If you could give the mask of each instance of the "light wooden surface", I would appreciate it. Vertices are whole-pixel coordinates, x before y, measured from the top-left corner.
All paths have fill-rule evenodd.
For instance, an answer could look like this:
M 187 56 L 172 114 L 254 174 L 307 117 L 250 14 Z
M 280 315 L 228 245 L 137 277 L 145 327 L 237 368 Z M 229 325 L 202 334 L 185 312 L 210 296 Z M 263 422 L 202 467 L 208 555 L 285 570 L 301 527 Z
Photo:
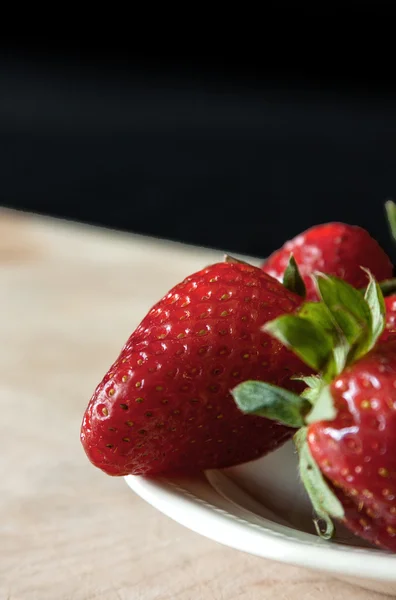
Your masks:
M 130 333 L 153 303 L 184 276 L 223 256 L 218 253 L 132 236 L 6 211 L 0 211 L 0 315 L 1 320 L 0 373 L 0 476 L 0 600 L 247 600 L 331 600 L 335 599 L 374 600 L 381 596 L 308 571 L 263 560 L 220 546 L 185 529 L 154 510 L 129 490 L 123 480 L 109 478 L 88 463 L 79 441 L 79 429 L 83 411 L 94 388 Z

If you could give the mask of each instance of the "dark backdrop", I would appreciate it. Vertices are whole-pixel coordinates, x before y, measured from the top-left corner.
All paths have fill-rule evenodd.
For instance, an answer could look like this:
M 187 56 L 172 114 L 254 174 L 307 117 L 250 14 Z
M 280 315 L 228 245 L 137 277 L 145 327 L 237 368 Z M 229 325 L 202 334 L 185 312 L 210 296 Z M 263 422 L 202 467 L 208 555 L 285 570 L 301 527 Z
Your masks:
M 291 236 L 319 221 L 340 220 L 363 225 L 390 250 L 382 206 L 385 199 L 396 195 L 396 96 L 392 70 L 337 68 L 281 65 L 218 53 L 205 58 L 198 51 L 188 56 L 138 56 L 123 48 L 76 50 L 66 44 L 48 46 L 5 44 L 0 56 L 0 203 L 8 206 L 231 251 L 265 256 Z

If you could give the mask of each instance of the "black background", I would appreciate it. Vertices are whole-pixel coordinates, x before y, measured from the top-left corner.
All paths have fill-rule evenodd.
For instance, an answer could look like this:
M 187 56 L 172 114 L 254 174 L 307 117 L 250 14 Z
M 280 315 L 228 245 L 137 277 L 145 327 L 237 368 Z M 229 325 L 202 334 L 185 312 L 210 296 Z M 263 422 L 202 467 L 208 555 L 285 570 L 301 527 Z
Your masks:
M 3 39 L 0 56 L 0 204 L 7 206 L 231 251 L 265 256 L 287 239 L 317 222 L 340 220 L 364 226 L 392 253 L 382 207 L 385 198 L 396 196 L 396 92 L 394 82 L 393 55 L 384 60 L 383 48 L 375 60 L 371 49 L 352 58 L 329 56 L 315 64 L 289 52 L 284 60 L 266 59 L 263 53 L 220 50 L 203 52 L 200 46 L 189 52 L 137 52 L 124 43 L 79 43 L 60 37 L 43 41 Z

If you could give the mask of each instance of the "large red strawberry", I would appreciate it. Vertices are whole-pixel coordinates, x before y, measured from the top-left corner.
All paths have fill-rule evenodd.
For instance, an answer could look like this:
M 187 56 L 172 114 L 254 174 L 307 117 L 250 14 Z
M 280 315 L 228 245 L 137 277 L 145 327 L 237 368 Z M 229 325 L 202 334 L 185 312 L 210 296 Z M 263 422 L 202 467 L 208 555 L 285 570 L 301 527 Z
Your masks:
M 385 324 L 385 307 L 379 286 L 371 279 L 365 296 L 344 282 L 328 277 L 318 277 L 318 284 L 323 302 L 303 305 L 296 315 L 284 315 L 266 325 L 265 329 L 277 338 L 281 339 L 309 364 L 320 370 L 321 375 L 304 379 L 309 387 L 300 397 L 258 381 L 241 383 L 233 392 L 239 407 L 247 414 L 260 414 L 300 428 L 295 438 L 300 458 L 300 474 L 327 535 L 332 533 L 331 518 L 339 519 L 358 536 L 396 553 L 396 339 L 376 345 Z
M 153 474 L 177 470 L 190 471 L 234 465 L 261 456 L 278 446 L 290 436 L 290 429 L 268 420 L 242 415 L 233 402 L 229 389 L 245 379 L 262 379 L 294 389 L 301 383 L 289 380 L 292 375 L 305 369 L 303 363 L 274 339 L 259 329 L 263 324 L 281 314 L 294 311 L 302 300 L 258 268 L 243 263 L 225 262 L 210 266 L 192 275 L 176 286 L 153 307 L 127 341 L 119 356 L 95 391 L 84 416 L 80 438 L 90 461 L 110 475 Z
M 341 223 L 328 223 L 313 227 L 302 233 L 287 243 L 268 258 L 262 267 L 264 271 L 280 281 L 282 281 L 291 254 L 293 254 L 305 284 L 307 292 L 307 299 L 317 299 L 317 293 L 311 276 L 317 271 L 323 272 L 345 280 L 356 288 L 363 288 L 366 282 L 366 277 L 361 267 L 368 268 L 377 280 L 381 281 L 392 277 L 393 269 L 392 263 L 387 255 L 377 242 L 362 228 Z

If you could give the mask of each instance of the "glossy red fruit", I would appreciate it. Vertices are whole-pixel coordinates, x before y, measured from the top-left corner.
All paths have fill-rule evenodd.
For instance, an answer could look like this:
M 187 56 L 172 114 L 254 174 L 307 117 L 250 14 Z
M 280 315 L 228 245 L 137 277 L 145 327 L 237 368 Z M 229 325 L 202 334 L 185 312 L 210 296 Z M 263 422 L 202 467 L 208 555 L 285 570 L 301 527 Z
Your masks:
M 229 391 L 238 383 L 247 379 L 261 379 L 292 389 L 301 389 L 298 382 L 290 381 L 290 376 L 300 372 L 307 372 L 307 368 L 279 342 L 259 330 L 263 324 L 281 314 L 294 311 L 302 300 L 258 268 L 245 264 L 225 263 L 213 265 L 189 277 L 176 286 L 153 307 L 130 337 L 119 356 L 95 391 L 84 416 L 81 433 L 83 446 L 92 463 L 110 475 L 153 474 L 178 470 L 191 472 L 204 469 L 230 466 L 256 458 L 279 446 L 292 435 L 289 428 L 259 417 L 242 415 L 233 401 Z
M 308 300 L 317 300 L 317 293 L 311 276 L 316 270 L 341 278 L 357 288 L 364 288 L 367 283 L 367 276 L 360 266 L 369 269 L 378 282 L 392 277 L 393 269 L 392 263 L 387 255 L 377 242 L 371 237 L 367 231 L 359 227 L 340 223 L 329 223 L 313 227 L 289 241 L 280 249 L 272 254 L 265 262 L 262 269 L 281 282 L 291 254 L 293 254 L 306 286 Z
M 313 457 L 323 473 L 338 489 L 338 496 L 344 506 L 346 526 L 359 536 L 390 550 L 396 552 L 396 341 L 390 341 L 377 347 L 361 359 L 349 367 L 331 383 L 331 392 L 337 412 L 336 418 L 331 421 L 318 421 L 308 427 L 308 442 Z
M 385 328 L 381 336 L 380 341 L 386 341 L 390 339 L 395 337 L 396 333 L 396 295 L 392 295 L 385 298 L 386 316 L 386 321 Z

